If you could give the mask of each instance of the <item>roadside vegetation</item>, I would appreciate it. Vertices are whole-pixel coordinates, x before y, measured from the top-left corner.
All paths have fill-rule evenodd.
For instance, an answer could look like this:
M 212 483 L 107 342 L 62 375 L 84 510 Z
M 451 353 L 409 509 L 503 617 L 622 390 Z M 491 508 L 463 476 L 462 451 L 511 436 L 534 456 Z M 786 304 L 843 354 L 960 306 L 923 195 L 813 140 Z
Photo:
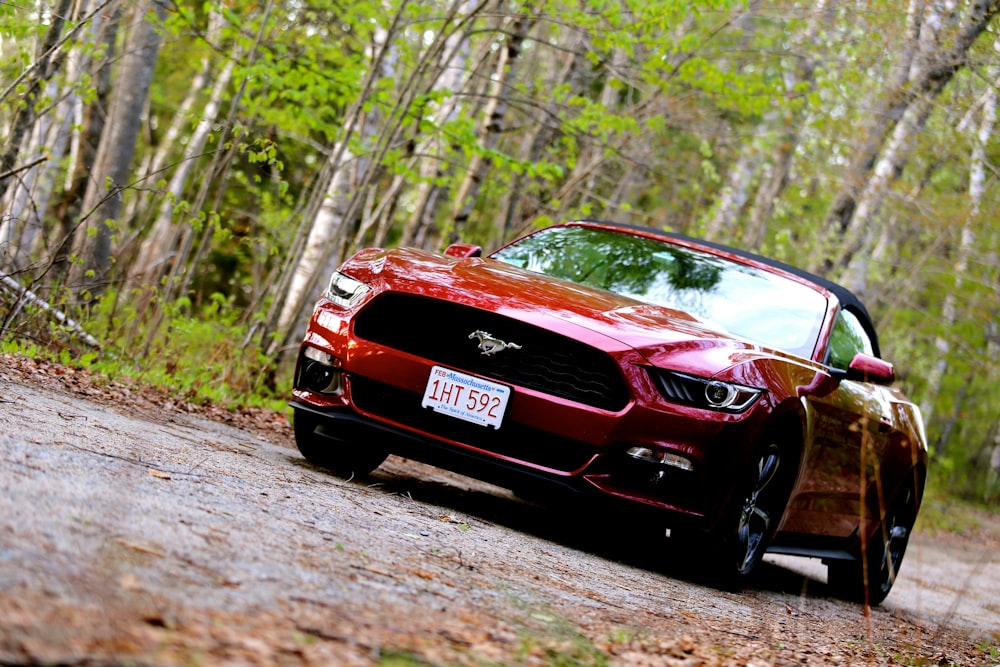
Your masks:
M 0 350 L 81 367 L 108 378 L 148 384 L 195 402 L 284 409 L 295 351 L 310 309 L 334 265 L 362 246 L 403 244 L 434 250 L 460 239 L 491 249 L 533 226 L 574 218 L 599 218 L 665 228 L 766 254 L 838 280 L 862 295 L 880 329 L 883 356 L 896 364 L 901 388 L 922 405 L 933 450 L 932 484 L 948 495 L 994 509 L 1000 501 L 1000 233 L 995 124 L 1000 60 L 997 1 L 771 2 L 654 0 L 650 2 L 362 1 L 349 3 L 54 0 L 0 5 Z
M 21 314 L 17 328 L 11 329 L 0 343 L 0 351 L 53 362 L 89 372 L 97 378 L 138 387 L 152 387 L 168 395 L 197 404 L 214 404 L 224 409 L 263 408 L 284 412 L 291 390 L 290 369 L 277 369 L 252 338 L 252 326 L 242 320 L 243 315 L 228 304 L 220 295 L 196 309 L 186 298 L 164 310 L 166 314 L 161 331 L 152 334 L 131 308 L 116 301 L 117 293 L 111 289 L 100 298 L 86 319 L 88 334 L 102 341 L 100 347 L 85 346 L 72 332 L 52 323 L 48 312 L 29 307 Z

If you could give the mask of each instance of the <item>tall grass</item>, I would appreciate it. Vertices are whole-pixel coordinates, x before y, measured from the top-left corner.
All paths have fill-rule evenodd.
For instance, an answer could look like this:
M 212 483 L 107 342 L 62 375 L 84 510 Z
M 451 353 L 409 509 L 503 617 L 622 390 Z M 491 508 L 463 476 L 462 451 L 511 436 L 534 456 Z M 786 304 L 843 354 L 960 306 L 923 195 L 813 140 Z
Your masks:
M 130 294 L 128 300 L 114 290 L 109 290 L 73 318 L 100 343 L 99 349 L 87 345 L 78 333 L 53 319 L 50 313 L 25 303 L 15 304 L 9 300 L 0 302 L 0 322 L 5 323 L 0 335 L 0 351 L 49 360 L 74 368 L 86 370 L 109 380 L 153 386 L 173 396 L 201 404 L 213 404 L 228 408 L 255 407 L 283 410 L 290 391 L 291 368 L 279 368 L 263 351 L 256 329 L 257 321 L 221 294 L 214 294 L 203 304 L 195 304 L 185 296 L 170 303 L 157 303 L 157 317 L 148 316 L 154 309 L 148 306 L 157 299 L 156 294 Z

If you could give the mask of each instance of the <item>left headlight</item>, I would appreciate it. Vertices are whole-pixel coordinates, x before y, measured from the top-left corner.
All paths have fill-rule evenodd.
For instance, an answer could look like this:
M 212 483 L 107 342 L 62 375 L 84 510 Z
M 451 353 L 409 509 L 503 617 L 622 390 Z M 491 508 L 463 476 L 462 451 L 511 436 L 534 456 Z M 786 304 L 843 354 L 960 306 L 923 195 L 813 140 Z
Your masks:
M 368 293 L 369 287 L 365 284 L 337 271 L 335 271 L 331 277 L 325 295 L 330 300 L 343 307 L 350 307 L 355 305 Z
M 712 379 L 698 377 L 672 371 L 652 368 L 650 372 L 661 394 L 670 401 L 705 409 L 737 414 L 745 411 L 764 393 L 759 389 Z

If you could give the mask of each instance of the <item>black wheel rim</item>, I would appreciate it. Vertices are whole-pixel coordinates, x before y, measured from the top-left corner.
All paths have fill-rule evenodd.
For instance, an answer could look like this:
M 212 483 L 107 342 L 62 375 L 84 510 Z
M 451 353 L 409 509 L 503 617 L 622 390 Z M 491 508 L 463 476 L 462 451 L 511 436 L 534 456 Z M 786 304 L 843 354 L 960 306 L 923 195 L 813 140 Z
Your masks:
M 753 569 L 762 556 L 772 526 L 774 509 L 770 500 L 780 462 L 780 448 L 775 444 L 771 444 L 758 460 L 756 467 L 756 477 L 751 485 L 751 489 L 743 503 L 736 532 L 737 558 L 737 571 L 743 575 Z

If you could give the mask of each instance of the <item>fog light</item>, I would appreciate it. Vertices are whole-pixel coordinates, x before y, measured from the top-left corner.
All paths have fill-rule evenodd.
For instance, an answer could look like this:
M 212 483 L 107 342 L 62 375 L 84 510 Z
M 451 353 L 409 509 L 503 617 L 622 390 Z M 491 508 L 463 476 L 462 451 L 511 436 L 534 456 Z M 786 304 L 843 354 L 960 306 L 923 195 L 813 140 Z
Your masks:
M 324 394 L 336 394 L 342 392 L 342 373 L 339 369 L 339 360 L 327 353 L 316 348 L 308 347 L 303 351 L 303 357 L 300 361 L 298 373 L 296 380 L 296 387 Z
M 626 453 L 630 456 L 636 459 L 688 471 L 693 471 L 693 463 L 688 459 L 679 455 L 667 452 L 659 451 L 644 447 L 631 447 Z

